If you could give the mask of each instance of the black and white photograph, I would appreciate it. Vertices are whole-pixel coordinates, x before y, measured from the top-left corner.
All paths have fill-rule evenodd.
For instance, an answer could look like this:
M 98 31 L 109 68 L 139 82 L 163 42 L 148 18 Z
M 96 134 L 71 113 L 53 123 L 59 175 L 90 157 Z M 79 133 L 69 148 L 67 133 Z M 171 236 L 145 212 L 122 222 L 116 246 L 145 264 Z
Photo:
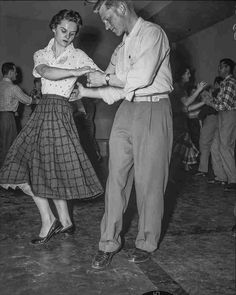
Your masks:
M 130 0 L 16 1 L 0 1 L 0 264 L 0 295 L 234 295 L 236 291 L 235 270 L 236 208 L 236 1 L 136 1 Z

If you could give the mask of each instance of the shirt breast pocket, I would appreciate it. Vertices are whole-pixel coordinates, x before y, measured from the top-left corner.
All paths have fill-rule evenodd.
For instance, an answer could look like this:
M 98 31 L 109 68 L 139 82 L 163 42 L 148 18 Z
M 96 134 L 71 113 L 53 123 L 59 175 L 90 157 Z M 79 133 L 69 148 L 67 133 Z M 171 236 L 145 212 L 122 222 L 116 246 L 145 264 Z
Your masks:
M 140 49 L 137 41 L 135 39 L 132 46 L 132 48 L 130 48 L 128 55 L 128 61 L 130 66 L 132 67 L 137 61 L 138 57 L 138 53 Z

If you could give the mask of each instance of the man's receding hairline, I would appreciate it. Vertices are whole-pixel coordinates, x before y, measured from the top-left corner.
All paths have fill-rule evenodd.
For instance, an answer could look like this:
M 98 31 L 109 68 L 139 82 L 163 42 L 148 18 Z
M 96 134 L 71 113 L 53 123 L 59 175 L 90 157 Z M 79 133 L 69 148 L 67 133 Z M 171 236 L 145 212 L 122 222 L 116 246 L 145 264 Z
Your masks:
M 107 8 L 105 9 L 109 9 L 113 7 L 116 8 L 117 6 L 115 5 L 115 1 L 109 5 L 109 3 L 108 2 L 108 7 L 107 4 L 108 0 L 98 0 L 96 4 L 94 5 L 93 12 L 95 13 L 99 13 L 99 11 L 103 5 Z M 124 1 L 120 0 L 122 1 L 117 0 L 117 2 L 120 2 L 125 3 L 128 9 L 129 10 L 130 10 L 134 9 L 133 5 L 133 1 L 132 0 Z

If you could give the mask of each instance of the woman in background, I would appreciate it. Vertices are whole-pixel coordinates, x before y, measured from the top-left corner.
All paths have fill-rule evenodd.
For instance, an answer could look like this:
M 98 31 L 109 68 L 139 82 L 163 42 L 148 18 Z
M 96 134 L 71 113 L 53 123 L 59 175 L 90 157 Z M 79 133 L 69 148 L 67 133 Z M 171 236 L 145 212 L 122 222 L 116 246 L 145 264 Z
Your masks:
M 5 188 L 21 188 L 24 192 L 32 197 L 40 212 L 42 223 L 41 229 L 38 237 L 32 240 L 32 244 L 45 244 L 58 232 L 71 234 L 75 231 L 68 211 L 67 200 L 76 199 L 92 198 L 102 194 L 103 190 L 91 164 L 81 146 L 78 134 L 73 120 L 71 107 L 68 100 L 78 77 L 87 73 L 97 67 L 83 51 L 74 48 L 72 42 L 78 33 L 82 23 L 79 13 L 71 10 L 62 10 L 53 17 L 50 24 L 54 37 L 45 48 L 38 51 L 34 54 L 34 64 L 33 75 L 37 78 L 41 78 L 42 86 L 42 97 L 29 120 L 12 146 L 8 154 L 5 162 L 0 172 L 0 184 Z M 48 199 L 52 199 L 58 212 L 59 221 L 54 215 L 50 207 Z
M 194 145 L 192 141 L 190 136 L 187 121 L 189 111 L 193 111 L 204 105 L 204 102 L 193 104 L 197 97 L 207 84 L 205 82 L 201 82 L 197 85 L 196 89 L 189 97 L 186 90 L 186 86 L 190 79 L 191 75 L 189 67 L 185 67 L 183 66 L 180 70 L 177 77 L 176 81 L 174 84 L 174 89 L 170 96 L 173 114 L 173 141 L 172 158 L 170 168 L 170 180 L 174 181 L 175 177 L 174 176 L 176 169 L 182 165 L 184 165 L 185 170 L 189 170 L 192 165 L 197 163 L 197 158 L 199 153 L 197 149 Z

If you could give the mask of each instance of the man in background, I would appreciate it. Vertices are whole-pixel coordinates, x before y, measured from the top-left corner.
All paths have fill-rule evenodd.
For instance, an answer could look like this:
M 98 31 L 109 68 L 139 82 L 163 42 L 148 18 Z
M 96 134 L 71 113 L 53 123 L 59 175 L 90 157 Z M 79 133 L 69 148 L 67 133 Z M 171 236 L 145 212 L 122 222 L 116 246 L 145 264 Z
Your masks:
M 0 168 L 3 163 L 7 153 L 9 149 L 17 135 L 17 128 L 16 123 L 15 116 L 19 103 L 20 102 L 29 106 L 32 102 L 32 98 L 24 93 L 19 86 L 13 84 L 17 76 L 17 72 L 15 64 L 11 62 L 7 62 L 2 65 L 2 72 L 3 78 L 0 82 Z
M 212 160 L 212 164 L 216 182 L 226 182 L 224 189 L 227 191 L 236 191 L 236 175 L 235 152 L 236 130 L 236 80 L 233 75 L 233 72 L 235 65 L 234 61 L 228 58 L 225 58 L 220 60 L 218 68 L 219 74 L 224 80 L 220 83 L 220 90 L 216 98 L 210 96 L 205 99 L 205 103 L 214 108 L 218 113 L 218 120 L 217 127 L 211 149 Z

